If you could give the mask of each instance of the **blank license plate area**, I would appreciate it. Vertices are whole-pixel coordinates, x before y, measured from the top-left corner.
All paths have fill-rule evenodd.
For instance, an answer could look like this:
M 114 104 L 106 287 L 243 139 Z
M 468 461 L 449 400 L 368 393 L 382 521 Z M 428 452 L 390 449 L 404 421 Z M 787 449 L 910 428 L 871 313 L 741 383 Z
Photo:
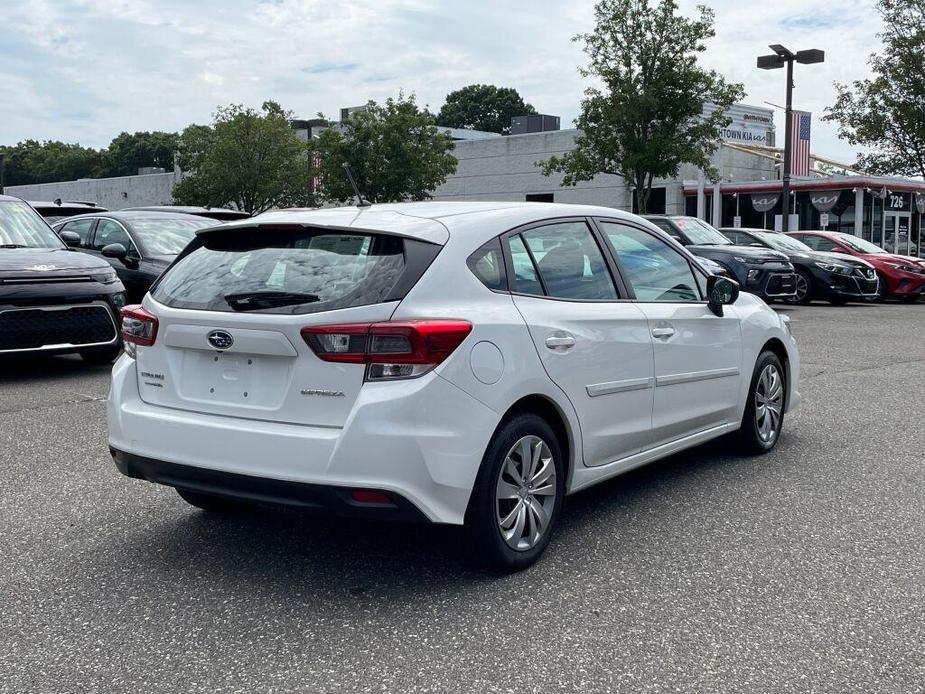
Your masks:
M 194 350 L 183 350 L 183 377 L 177 385 L 182 398 L 207 403 L 248 407 L 275 408 L 282 404 L 287 391 L 291 358 L 233 353 L 219 353 Z

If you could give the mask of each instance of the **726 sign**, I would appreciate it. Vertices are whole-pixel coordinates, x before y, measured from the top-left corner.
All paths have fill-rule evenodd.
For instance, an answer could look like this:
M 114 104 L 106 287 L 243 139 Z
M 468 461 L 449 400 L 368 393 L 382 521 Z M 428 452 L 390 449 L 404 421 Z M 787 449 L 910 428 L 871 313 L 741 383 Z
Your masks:
M 906 194 L 889 193 L 885 201 L 888 209 L 893 210 L 904 210 L 908 209 L 908 198 Z

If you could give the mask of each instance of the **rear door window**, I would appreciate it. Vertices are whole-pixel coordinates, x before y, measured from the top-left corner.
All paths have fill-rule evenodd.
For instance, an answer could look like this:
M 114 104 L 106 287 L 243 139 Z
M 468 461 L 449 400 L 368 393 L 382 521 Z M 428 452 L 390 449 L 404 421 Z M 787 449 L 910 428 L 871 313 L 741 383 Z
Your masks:
M 582 222 L 562 222 L 536 227 L 523 232 L 519 235 L 539 273 L 545 294 L 552 298 L 583 300 L 614 300 L 619 297 L 603 255 L 586 223 Z M 517 274 L 517 245 L 512 240 L 511 250 Z
M 342 233 L 305 229 L 283 230 L 247 229 L 211 234 L 202 241 L 198 239 L 152 290 L 153 299 L 170 306 L 217 311 L 248 310 L 287 314 L 316 312 L 383 302 L 400 298 L 417 281 L 441 246 L 395 236 L 360 233 Z M 415 261 L 409 265 L 409 252 Z

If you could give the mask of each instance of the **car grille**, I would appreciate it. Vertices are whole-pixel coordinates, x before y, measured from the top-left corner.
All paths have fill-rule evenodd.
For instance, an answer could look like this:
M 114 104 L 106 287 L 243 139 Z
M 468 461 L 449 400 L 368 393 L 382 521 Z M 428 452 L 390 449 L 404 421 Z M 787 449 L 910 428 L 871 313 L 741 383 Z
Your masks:
M 793 294 L 795 290 L 795 275 L 792 273 L 772 273 L 769 277 L 765 289 L 766 294 L 770 296 L 789 296 Z
M 0 313 L 0 351 L 37 349 L 57 345 L 88 345 L 112 342 L 116 337 L 116 328 L 109 310 L 102 305 L 60 308 L 13 309 Z

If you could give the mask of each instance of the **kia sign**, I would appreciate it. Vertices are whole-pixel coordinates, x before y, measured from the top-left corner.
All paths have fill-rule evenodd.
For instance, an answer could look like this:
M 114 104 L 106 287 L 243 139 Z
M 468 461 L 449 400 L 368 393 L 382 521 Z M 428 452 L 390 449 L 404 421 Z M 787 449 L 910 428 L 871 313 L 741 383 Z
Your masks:
M 777 194 L 753 194 L 750 196 L 752 205 L 756 212 L 766 212 L 772 210 L 776 205 L 780 196 Z
M 832 191 L 819 191 L 810 193 L 810 199 L 815 209 L 821 213 L 826 213 L 832 210 L 835 206 L 839 199 L 841 194 L 840 190 Z

